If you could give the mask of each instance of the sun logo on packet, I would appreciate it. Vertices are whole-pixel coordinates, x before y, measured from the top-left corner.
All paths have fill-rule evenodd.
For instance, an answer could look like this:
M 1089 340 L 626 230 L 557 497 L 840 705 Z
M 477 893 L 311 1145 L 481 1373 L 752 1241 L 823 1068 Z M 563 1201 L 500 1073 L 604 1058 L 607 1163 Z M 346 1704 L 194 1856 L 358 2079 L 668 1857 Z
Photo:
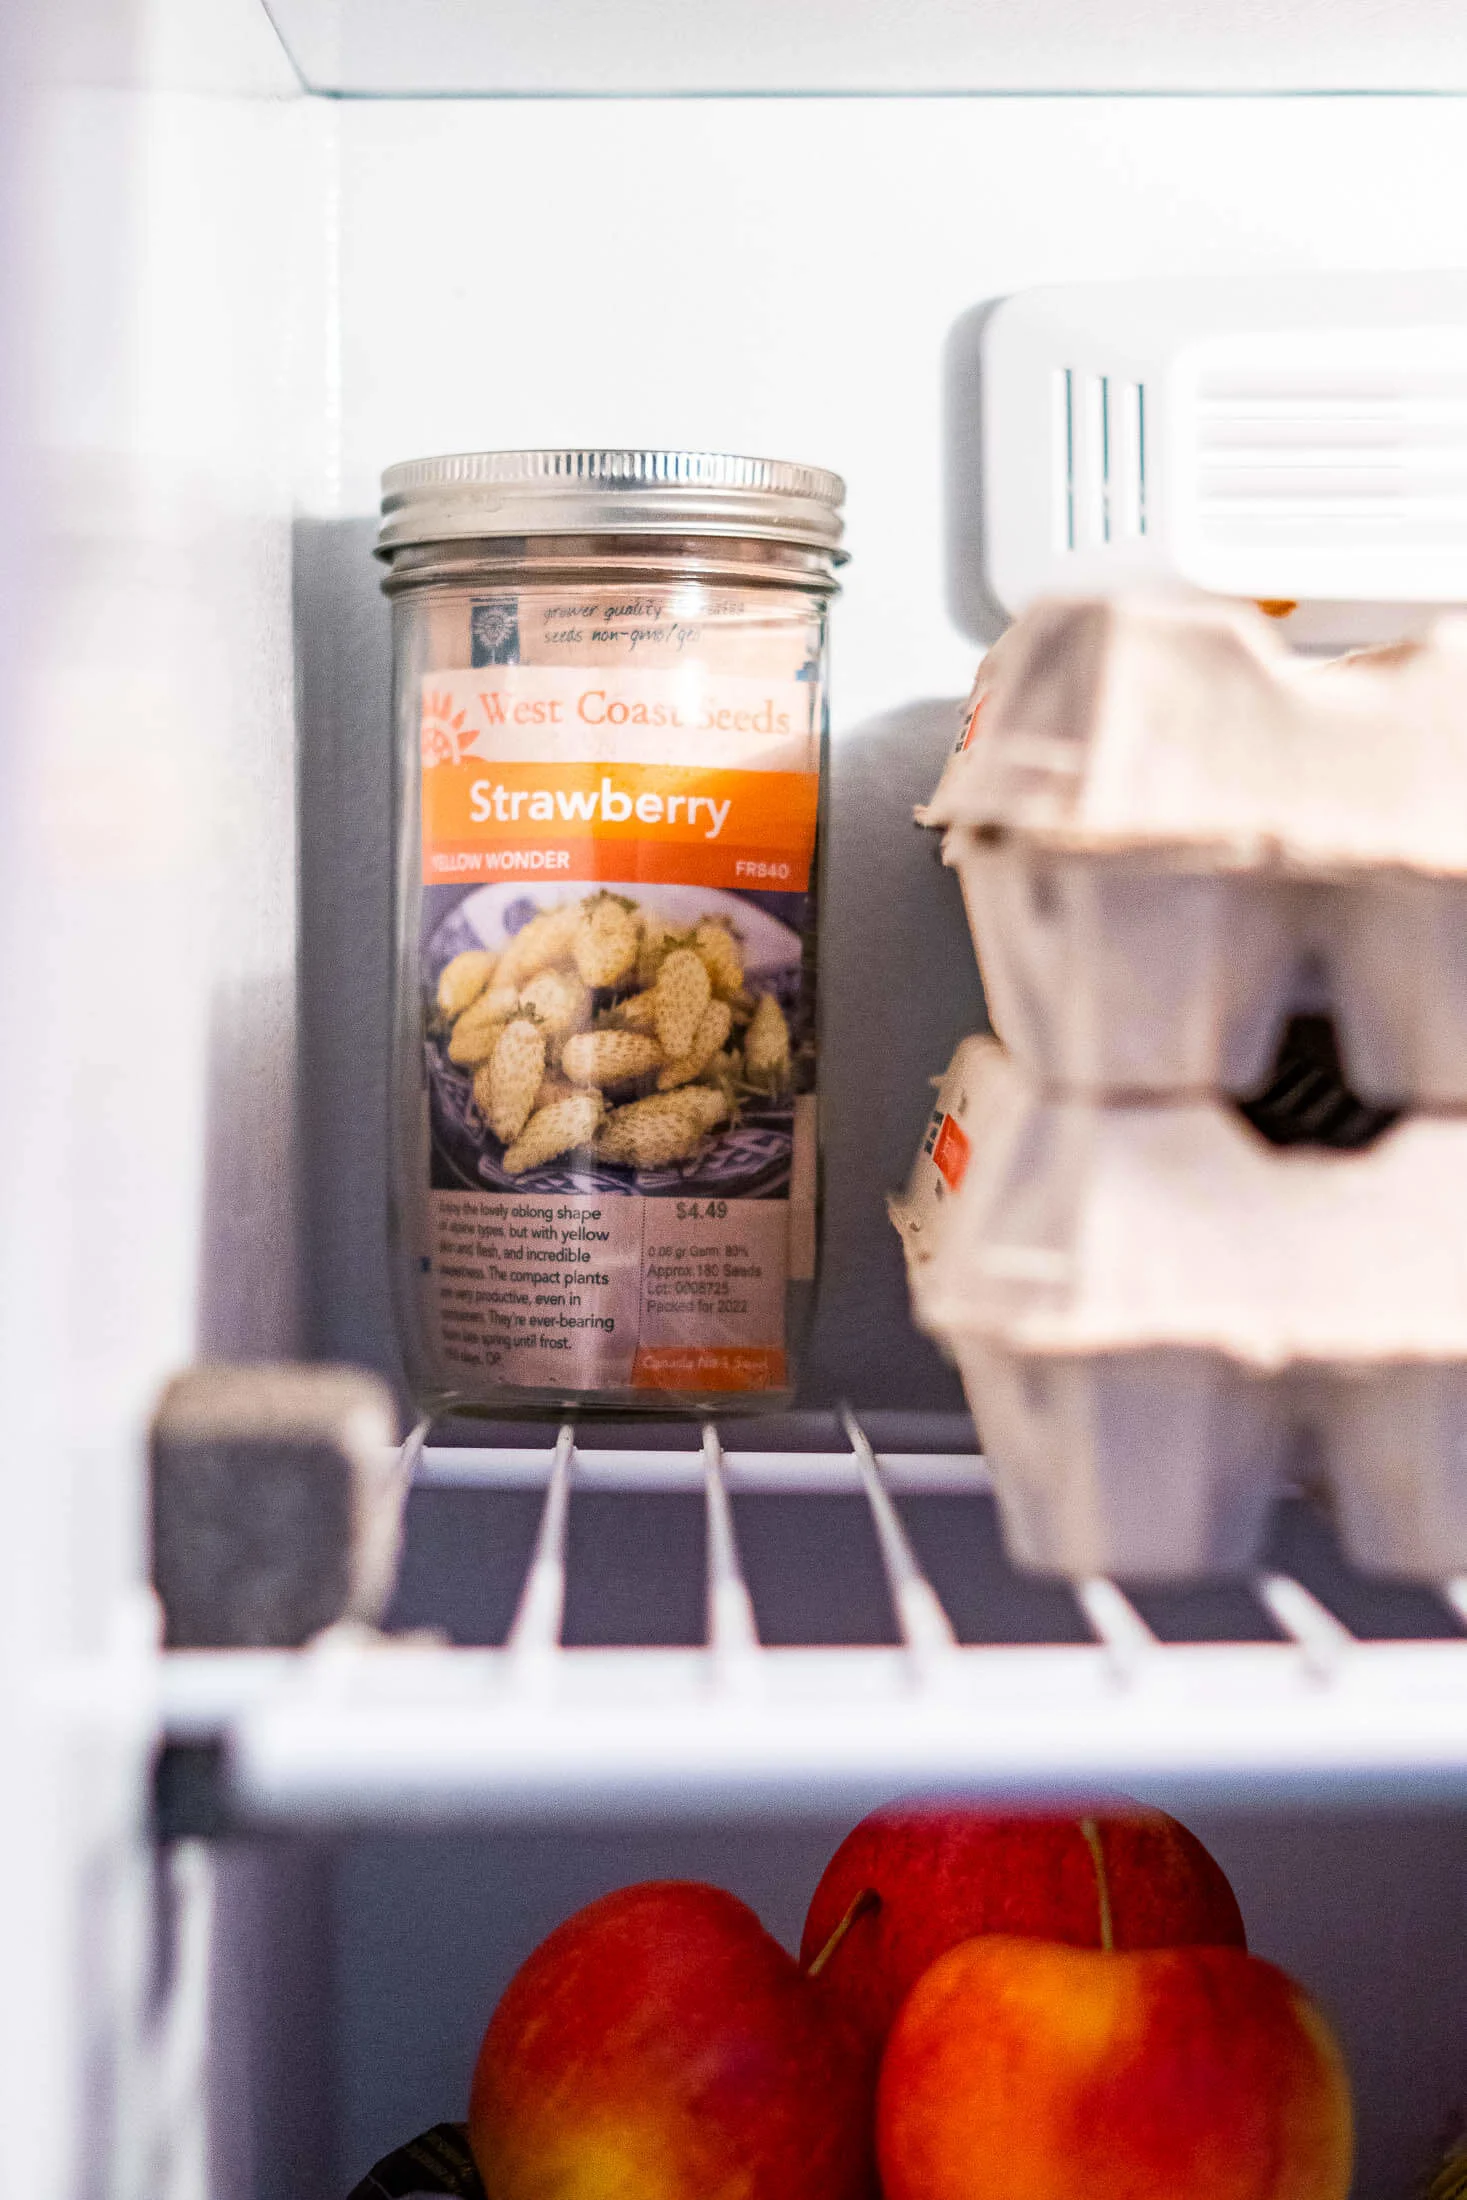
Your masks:
M 428 769 L 441 764 L 456 764 L 462 760 L 471 737 L 468 732 L 465 709 L 454 710 L 452 694 L 439 692 L 425 695 L 421 725 L 421 759 L 423 768 Z

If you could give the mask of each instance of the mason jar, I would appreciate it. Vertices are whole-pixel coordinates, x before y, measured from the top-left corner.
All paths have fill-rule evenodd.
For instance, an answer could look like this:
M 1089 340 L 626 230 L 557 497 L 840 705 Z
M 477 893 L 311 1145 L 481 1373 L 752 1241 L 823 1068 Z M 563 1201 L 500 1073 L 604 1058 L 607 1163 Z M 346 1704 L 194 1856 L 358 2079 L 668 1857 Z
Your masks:
M 842 481 L 815 467 L 704 452 L 586 449 L 471 454 L 408 462 L 385 473 L 380 549 L 393 610 L 397 849 L 391 1201 L 397 1300 L 409 1377 L 426 1412 L 732 1411 L 787 1406 L 816 1271 L 818 1238 L 816 904 L 827 734 L 827 613 L 840 563 Z

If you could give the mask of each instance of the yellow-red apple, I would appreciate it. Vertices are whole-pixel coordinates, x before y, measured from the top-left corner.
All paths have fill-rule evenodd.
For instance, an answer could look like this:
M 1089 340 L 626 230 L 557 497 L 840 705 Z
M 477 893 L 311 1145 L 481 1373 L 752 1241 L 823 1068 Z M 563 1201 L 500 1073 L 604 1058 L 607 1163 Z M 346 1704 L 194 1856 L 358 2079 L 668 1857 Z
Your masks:
M 832 1857 L 811 1901 L 800 1952 L 807 1967 L 825 1956 L 821 1971 L 877 2049 L 909 1988 L 945 1950 L 979 1933 L 1028 1935 L 1085 1946 L 1133 1949 L 1186 1944 L 1245 1945 L 1243 1920 L 1224 1873 L 1201 1843 L 1175 1819 L 1136 1807 L 1081 1813 L 1000 1813 L 951 1803 L 897 1805 L 874 1813 L 855 1828 Z M 833 1947 L 832 1938 L 848 1919 L 847 1930 Z
M 474 2074 L 468 2129 L 481 2176 L 493 2200 L 867 2200 L 871 2190 L 871 2059 L 825 1984 L 805 1976 L 746 1906 L 719 1889 L 697 1883 L 653 1882 L 627 1888 L 589 1905 L 552 1932 L 515 1975 L 489 2022 Z
M 949 1950 L 917 1981 L 890 2031 L 878 2087 L 877 2145 L 884 2200 L 1347 2200 L 1352 2164 L 1351 2099 L 1341 2057 L 1325 2020 L 1300 1987 L 1274 1966 L 1233 1948 L 1193 1947 L 1125 1953 L 1092 1951 L 1031 1939 L 987 1935 Z

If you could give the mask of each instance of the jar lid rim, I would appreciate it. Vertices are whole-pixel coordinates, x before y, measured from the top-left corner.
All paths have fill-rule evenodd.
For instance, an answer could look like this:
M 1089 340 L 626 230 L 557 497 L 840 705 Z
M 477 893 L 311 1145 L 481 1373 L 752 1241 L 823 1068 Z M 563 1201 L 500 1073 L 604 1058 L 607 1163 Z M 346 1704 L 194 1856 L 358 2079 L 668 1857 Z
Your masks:
M 715 451 L 641 448 L 550 448 L 468 452 L 404 461 L 387 468 L 382 477 L 382 523 L 377 549 L 384 556 L 410 544 L 472 536 L 560 533 L 662 533 L 745 535 L 836 550 L 841 538 L 844 480 L 835 472 L 805 464 Z

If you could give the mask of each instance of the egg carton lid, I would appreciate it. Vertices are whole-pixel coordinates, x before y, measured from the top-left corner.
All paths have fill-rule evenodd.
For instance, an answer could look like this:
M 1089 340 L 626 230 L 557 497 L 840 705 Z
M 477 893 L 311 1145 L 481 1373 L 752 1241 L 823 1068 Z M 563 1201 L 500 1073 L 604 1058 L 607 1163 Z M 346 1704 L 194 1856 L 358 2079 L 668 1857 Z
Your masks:
M 1423 639 L 1322 662 L 1293 654 L 1268 618 L 1248 606 L 1164 598 L 1047 600 L 1026 611 L 983 661 L 961 745 L 919 821 L 965 834 L 1015 836 L 1058 851 L 1144 855 L 1190 865 L 1332 877 L 1365 868 L 1467 876 L 1467 616 L 1445 616 Z
M 1109 1105 L 1044 1094 L 1003 1054 L 984 1065 L 979 1141 L 933 1260 L 923 1268 L 915 1294 L 918 1320 L 950 1345 L 979 1336 L 1034 1355 L 1102 1354 L 1169 1346 L 1208 1349 L 1262 1373 L 1305 1362 L 1346 1368 L 1467 1358 L 1467 1117 L 1408 1117 L 1362 1152 L 1272 1148 L 1226 1104 L 1205 1100 L 1143 1105 Z

